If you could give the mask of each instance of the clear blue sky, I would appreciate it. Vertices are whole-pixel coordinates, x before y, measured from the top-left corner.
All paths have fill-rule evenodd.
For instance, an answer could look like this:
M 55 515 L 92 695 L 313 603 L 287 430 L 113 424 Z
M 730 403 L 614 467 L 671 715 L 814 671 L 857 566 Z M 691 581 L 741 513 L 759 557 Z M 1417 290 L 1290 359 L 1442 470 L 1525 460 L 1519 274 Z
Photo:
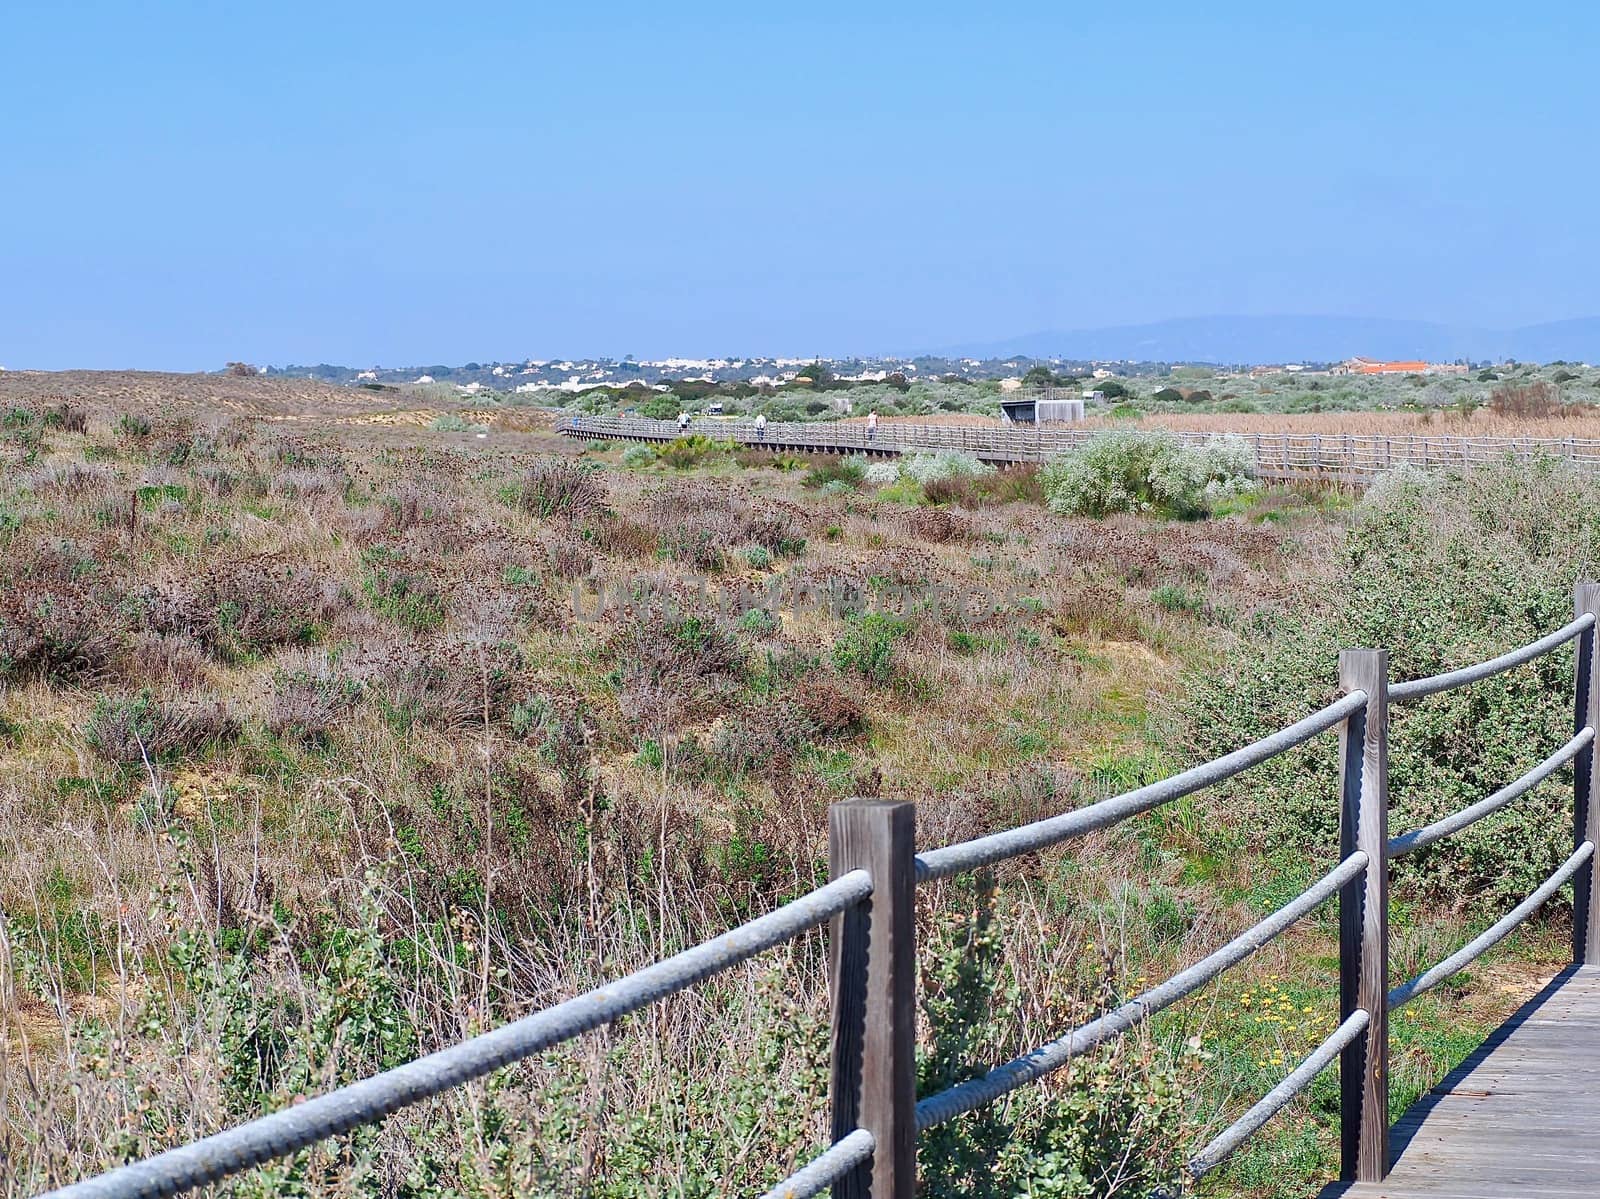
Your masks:
M 904 352 L 1033 332 L 1216 313 L 1371 315 L 1503 326 L 1600 313 L 1600 75 L 1593 58 L 1600 22 L 1595 4 L 1414 3 L 874 4 L 751 4 L 71 3 L 7 0 L 0 20 L 0 366 L 214 368 L 229 359 L 390 365 L 572 355 Z

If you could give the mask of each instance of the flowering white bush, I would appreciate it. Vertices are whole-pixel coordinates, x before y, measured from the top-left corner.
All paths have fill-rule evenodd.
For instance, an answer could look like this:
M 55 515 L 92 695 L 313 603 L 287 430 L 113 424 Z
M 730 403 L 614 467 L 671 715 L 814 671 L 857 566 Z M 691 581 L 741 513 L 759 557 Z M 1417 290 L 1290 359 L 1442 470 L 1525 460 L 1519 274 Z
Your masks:
M 1057 513 L 1098 516 L 1124 511 L 1162 510 L 1177 516 L 1201 515 L 1225 498 L 1257 489 L 1256 464 L 1249 444 L 1235 434 L 1213 437 L 1198 445 L 1187 445 L 1168 432 L 1115 431 L 1097 435 L 1078 449 L 1048 464 L 1043 473 L 1043 485 L 1048 506 Z
M 891 461 L 875 461 L 866 466 L 865 481 L 873 485 L 885 485 L 895 483 L 900 476 L 900 468 L 897 462 Z
M 911 478 L 924 485 L 934 482 L 957 477 L 979 477 L 993 474 L 994 468 L 970 454 L 958 451 L 941 451 L 932 453 L 912 453 L 901 456 L 899 467 L 900 475 Z

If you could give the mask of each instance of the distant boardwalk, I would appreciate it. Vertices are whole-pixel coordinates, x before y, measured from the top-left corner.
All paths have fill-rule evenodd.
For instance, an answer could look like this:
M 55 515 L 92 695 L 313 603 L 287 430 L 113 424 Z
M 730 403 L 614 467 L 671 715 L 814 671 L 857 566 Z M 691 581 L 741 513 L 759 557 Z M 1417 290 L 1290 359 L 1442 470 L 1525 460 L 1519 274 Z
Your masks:
M 666 442 L 687 432 L 787 452 L 857 453 L 883 456 L 922 451 L 959 450 L 996 464 L 1040 462 L 1079 446 L 1100 430 L 1069 427 L 1046 428 L 1004 425 L 881 423 L 873 436 L 861 422 L 773 422 L 760 431 L 753 422 L 710 419 L 694 421 L 682 432 L 675 421 L 628 417 L 563 416 L 556 427 L 564 435 L 588 439 Z M 1600 440 L 1475 437 L 1300 434 L 1238 434 L 1254 448 L 1260 475 L 1273 479 L 1362 483 L 1389 469 L 1408 464 L 1427 468 L 1549 458 L 1572 461 L 1590 469 L 1600 469 Z M 1216 434 L 1185 432 L 1173 434 L 1187 442 L 1202 442 Z
M 1561 1199 L 1600 1195 L 1600 1072 L 1600 967 L 1570 967 L 1514 1015 L 1496 1034 L 1394 1125 L 1391 1131 L 1393 1170 L 1382 1183 L 1337 1184 L 1324 1190 L 1324 1199 L 1400 1199 L 1526 1196 L 1530 1199 Z

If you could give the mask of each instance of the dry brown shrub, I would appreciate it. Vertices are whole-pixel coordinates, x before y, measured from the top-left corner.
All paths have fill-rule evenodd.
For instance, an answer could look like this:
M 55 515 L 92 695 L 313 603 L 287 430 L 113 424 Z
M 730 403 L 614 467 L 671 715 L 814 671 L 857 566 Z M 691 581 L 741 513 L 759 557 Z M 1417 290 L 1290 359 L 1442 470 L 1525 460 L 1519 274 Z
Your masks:
M 644 524 L 616 514 L 607 514 L 588 527 L 592 542 L 599 551 L 609 556 L 637 559 L 653 559 L 656 555 L 660 540 L 655 530 Z
M 49 426 L 65 432 L 80 434 L 87 434 L 88 414 L 82 409 L 63 401 L 57 405 L 46 407 L 42 414 L 45 423 Z
M 919 508 L 908 509 L 900 518 L 900 523 L 908 535 L 930 542 L 943 543 L 965 540 L 971 536 L 971 523 L 964 518 L 943 508 Z
M 387 709 L 397 719 L 443 729 L 456 729 L 496 722 L 507 715 L 523 666 L 520 650 L 508 643 L 436 641 L 422 646 L 398 642 L 391 638 L 370 638 L 342 652 L 336 661 L 339 671 Z
M 126 633 L 113 596 L 81 582 L 24 577 L 0 591 L 0 677 L 36 677 L 49 680 L 91 684 L 107 677 L 121 652 Z
M 624 715 L 653 733 L 672 728 L 689 719 L 707 715 L 726 703 L 735 690 L 744 668 L 743 652 L 735 635 L 710 618 L 694 616 L 681 617 L 653 608 L 621 621 L 607 641 L 607 651 L 622 675 L 618 698 Z
M 1087 637 L 1096 639 L 1117 641 L 1138 639 L 1140 631 L 1137 615 L 1128 608 L 1126 594 L 1120 589 L 1098 583 L 1073 583 L 1064 588 L 1059 605 L 1049 618 L 1050 627 L 1059 635 L 1071 640 Z
M 312 467 L 286 470 L 274 474 L 270 486 L 271 494 L 286 498 L 301 499 L 341 495 L 348 482 L 348 477 L 339 467 Z
M 870 555 L 860 568 L 863 580 L 881 580 L 898 587 L 924 587 L 948 575 L 929 552 L 918 547 L 894 544 L 883 547 Z
M 848 735 L 860 732 L 866 725 L 864 699 L 860 689 L 854 682 L 835 672 L 808 672 L 797 681 L 792 694 L 793 701 L 805 715 L 820 736 Z
M 229 705 L 212 694 L 197 691 L 159 696 L 148 694 L 101 697 L 83 729 L 85 740 L 96 753 L 117 765 L 130 766 L 184 756 L 238 735 L 240 724 Z
M 738 491 L 731 486 L 705 481 L 674 482 L 648 490 L 639 503 L 641 520 L 659 530 L 661 546 L 675 559 L 709 570 L 721 570 L 726 552 L 740 546 L 757 545 L 775 553 L 797 544 L 805 527 L 795 506 Z
M 141 629 L 133 634 L 121 676 L 131 683 L 177 690 L 199 688 L 210 678 L 208 658 L 202 646 L 187 637 L 176 635 L 165 636 Z
M 29 487 L 36 492 L 60 495 L 77 499 L 103 493 L 118 485 L 117 471 L 107 467 L 93 464 L 69 463 L 61 466 L 48 466 L 35 471 L 29 480 Z
M 268 728 L 281 737 L 315 743 L 323 743 L 353 709 L 357 696 L 357 689 L 350 680 L 332 667 L 326 654 L 321 652 L 290 659 L 274 676 L 265 719 Z
M 724 770 L 735 776 L 754 774 L 776 784 L 786 782 L 792 775 L 797 756 L 816 729 L 808 714 L 796 703 L 780 699 L 760 703 L 730 719 L 721 726 L 712 745 L 712 756 Z
M 544 519 L 603 514 L 608 508 L 609 496 L 603 473 L 591 464 L 576 460 L 550 457 L 535 459 L 524 476 L 517 504 L 524 511 Z
M 1547 381 L 1541 379 L 1525 383 L 1504 382 L 1490 391 L 1489 408 L 1497 416 L 1519 420 L 1544 420 L 1569 414 L 1569 406 L 1563 404 L 1559 388 Z
M 194 476 L 210 495 L 217 498 L 224 498 L 232 495 L 238 488 L 240 481 L 238 473 L 231 468 L 219 463 L 205 463 L 195 469 Z
M 167 580 L 146 589 L 139 597 L 146 627 L 162 635 L 186 637 L 202 644 L 224 660 L 236 660 L 254 652 L 306 640 L 316 624 L 328 621 L 349 605 L 349 597 L 337 580 L 287 555 L 262 555 L 214 563 L 192 583 L 181 579 Z
M 570 579 L 581 577 L 589 572 L 594 560 L 589 544 L 577 532 L 566 526 L 557 526 L 541 531 L 538 541 L 549 570 L 561 578 Z

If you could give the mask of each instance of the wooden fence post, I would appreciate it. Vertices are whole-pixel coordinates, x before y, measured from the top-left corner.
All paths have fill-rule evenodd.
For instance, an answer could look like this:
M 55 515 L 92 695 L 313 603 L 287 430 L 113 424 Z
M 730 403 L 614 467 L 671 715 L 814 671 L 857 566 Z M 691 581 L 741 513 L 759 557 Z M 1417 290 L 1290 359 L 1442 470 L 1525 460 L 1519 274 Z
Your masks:
M 874 880 L 871 897 L 833 920 L 831 944 L 833 1007 L 832 1072 L 832 1136 L 835 1143 L 859 1127 L 870 1132 L 876 1142 L 873 1157 L 834 1184 L 834 1199 L 914 1199 L 916 1187 L 915 1040 L 916 999 L 914 802 L 854 800 L 830 806 L 830 874 L 834 879 L 854 869 L 867 869 Z
M 1340 688 L 1346 693 L 1362 689 L 1369 697 L 1364 708 L 1348 717 L 1340 731 L 1340 780 L 1341 786 L 1340 859 L 1360 850 L 1369 856 L 1367 870 L 1340 891 L 1340 992 L 1342 1021 L 1360 1008 L 1370 1014 L 1365 1036 L 1352 1042 L 1341 1054 L 1341 1178 L 1356 1181 L 1382 1181 L 1388 1172 L 1388 1009 L 1387 850 L 1388 664 L 1386 650 L 1345 649 L 1339 657 Z
M 1573 959 L 1578 965 L 1600 961 L 1600 904 L 1596 903 L 1597 864 L 1593 859 L 1574 876 Z M 1597 629 L 1592 626 L 1575 640 L 1575 732 L 1591 726 L 1600 732 L 1600 672 L 1596 668 Z M 1574 847 L 1589 839 L 1600 846 L 1600 794 L 1597 790 L 1596 755 L 1593 742 L 1574 758 Z M 1575 615 L 1593 614 L 1600 620 L 1600 584 L 1580 581 L 1575 588 Z

